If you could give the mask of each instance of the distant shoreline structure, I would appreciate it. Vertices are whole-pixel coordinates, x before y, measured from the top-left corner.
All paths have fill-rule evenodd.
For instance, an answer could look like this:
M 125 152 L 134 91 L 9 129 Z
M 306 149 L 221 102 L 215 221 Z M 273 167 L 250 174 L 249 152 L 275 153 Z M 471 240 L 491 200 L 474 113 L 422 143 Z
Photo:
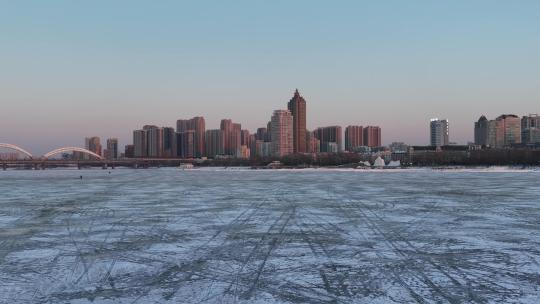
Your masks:
M 409 162 L 397 160 L 386 161 L 379 157 L 373 161 L 341 158 L 337 155 L 326 155 L 324 159 L 308 159 L 307 161 L 293 158 L 247 160 L 235 159 L 207 160 L 195 159 L 188 160 L 184 159 L 128 159 L 112 161 L 100 160 L 76 161 L 50 160 L 26 160 L 0 161 L 0 171 L 13 170 L 37 170 L 71 168 L 78 169 L 85 169 L 100 168 L 106 170 L 121 168 L 134 169 L 163 168 L 199 169 L 204 168 L 231 168 L 260 170 L 279 169 L 299 170 L 304 169 L 349 169 L 370 171 L 375 170 L 401 170 L 427 168 L 427 169 L 442 170 L 460 169 L 465 168 L 469 169 L 510 168 L 516 169 L 521 168 L 540 168 L 539 153 L 535 161 L 520 162 L 515 160 L 507 161 L 496 161 L 492 163 L 475 163 L 457 162 L 454 158 L 453 162 L 443 161 L 426 161 L 426 157 L 417 162 Z
M 423 172 L 443 172 L 452 173 L 450 172 L 491 173 L 520 172 L 540 172 L 540 166 L 420 166 L 406 167 L 384 168 L 364 168 L 342 167 L 331 166 L 325 167 L 282 167 L 278 168 L 238 166 L 224 167 L 219 166 L 211 167 L 196 167 L 190 168 L 174 167 L 144 167 L 138 168 L 122 167 L 116 169 L 121 171 L 132 170 L 136 171 L 141 170 L 177 170 L 181 175 L 181 171 L 192 172 L 208 172 L 219 171 L 242 172 L 317 172 L 321 173 L 328 172 L 352 172 L 363 173 L 386 172 L 390 173 Z M 45 171 L 61 171 L 65 170 L 77 172 L 82 172 L 87 170 L 94 171 L 104 171 L 97 167 L 86 167 L 79 170 L 75 167 L 52 167 Z M 35 170 L 27 170 L 19 168 L 10 168 L 6 170 L 0 170 L 0 176 L 5 172 L 26 172 Z M 114 172 L 109 169 L 107 172 Z

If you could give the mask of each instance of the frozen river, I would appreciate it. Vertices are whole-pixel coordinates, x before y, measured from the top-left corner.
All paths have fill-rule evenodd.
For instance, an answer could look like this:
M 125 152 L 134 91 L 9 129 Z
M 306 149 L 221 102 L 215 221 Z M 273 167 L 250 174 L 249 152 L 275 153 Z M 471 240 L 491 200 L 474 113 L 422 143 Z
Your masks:
M 387 303 L 539 303 L 540 296 L 540 171 L 433 171 L 429 170 L 369 171 L 298 170 L 294 171 L 208 169 L 185 171 L 170 168 L 141 170 L 83 170 L 0 171 L 0 303 Z

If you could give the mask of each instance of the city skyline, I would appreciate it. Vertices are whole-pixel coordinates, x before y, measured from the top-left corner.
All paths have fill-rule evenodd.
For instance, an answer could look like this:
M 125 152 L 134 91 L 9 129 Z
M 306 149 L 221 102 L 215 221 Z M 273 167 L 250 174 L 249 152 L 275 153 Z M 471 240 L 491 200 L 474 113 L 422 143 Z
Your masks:
M 206 129 L 205 116 L 195 116 L 189 119 L 181 118 L 176 120 L 176 128 L 165 125 L 146 124 L 141 128 L 132 131 L 132 141 L 128 140 L 120 145 L 117 137 L 106 137 L 106 146 L 101 145 L 102 136 L 96 135 L 84 138 L 84 148 L 107 159 L 115 159 L 124 154 L 119 151 L 123 147 L 127 157 L 182 158 L 192 158 L 226 156 L 249 158 L 251 148 L 253 155 L 261 156 L 282 156 L 295 153 L 293 146 L 294 131 L 293 126 L 293 111 L 279 109 L 273 111 L 272 117 L 265 127 L 259 127 L 252 133 L 247 129 L 243 129 L 241 123 L 235 123 L 231 118 L 222 118 L 218 129 Z M 317 127 L 312 130 L 305 130 L 304 142 L 306 149 L 305 153 L 332 152 L 359 152 L 372 147 L 384 147 L 391 148 L 395 145 L 422 146 L 438 147 L 459 144 L 449 140 L 449 124 L 447 119 L 430 118 L 428 145 L 418 145 L 396 141 L 386 145 L 381 139 L 381 126 L 349 125 L 343 128 L 339 125 Z M 514 114 L 500 114 L 497 119 L 488 121 L 484 114 L 478 120 L 473 122 L 473 140 L 466 143 L 491 148 L 502 148 L 509 147 L 513 144 L 532 144 L 540 142 L 540 120 L 538 114 L 531 113 L 521 116 Z M 291 119 L 290 123 L 285 123 L 291 134 L 287 136 L 291 142 L 285 153 L 275 153 L 274 141 L 270 140 L 272 120 L 276 114 L 287 112 Z M 293 100 L 300 100 L 303 104 L 303 121 L 306 122 L 306 101 L 295 88 L 292 99 L 286 104 L 289 109 Z M 88 159 L 88 155 L 72 150 L 74 158 Z M 270 154 L 261 154 L 260 146 L 255 140 L 268 144 L 268 147 L 261 148 Z M 212 152 L 207 154 L 205 150 L 208 145 L 212 146 Z M 10 158 L 18 152 L 3 153 Z M 506 126 L 507 119 L 512 119 L 511 127 Z M 223 141 L 221 149 L 216 145 L 218 141 Z M 143 145 L 147 151 L 139 151 Z M 210 140 L 204 139 L 208 135 L 212 136 Z M 80 144 L 71 146 L 82 148 Z M 127 156 L 129 150 L 132 156 Z M 310 148 L 315 144 L 317 148 Z M 186 152 L 187 147 L 192 150 Z M 34 152 L 36 156 L 42 154 Z
M 539 112 L 540 88 L 538 81 L 540 42 L 537 38 L 540 25 L 540 3 L 533 1 L 514 3 L 486 1 L 457 1 L 438 3 L 416 1 L 402 2 L 369 2 L 345 1 L 338 5 L 304 1 L 267 3 L 254 1 L 239 1 L 209 6 L 197 2 L 133 4 L 126 2 L 95 1 L 88 3 L 30 1 L 24 5 L 16 2 L 0 3 L 0 66 L 0 102 L 3 106 L 0 122 L 0 140 L 21 145 L 39 153 L 60 146 L 81 144 L 81 138 L 98 134 L 101 138 L 116 137 L 122 143 L 130 142 L 130 131 L 146 124 L 170 125 L 179 117 L 205 116 L 208 129 L 216 129 L 223 117 L 242 122 L 244 128 L 254 131 L 268 120 L 268 114 L 290 99 L 290 88 L 299 87 L 309 102 L 308 129 L 312 130 L 320 126 L 379 125 L 385 130 L 383 144 L 399 141 L 415 144 L 428 144 L 424 122 L 431 117 L 444 117 L 452 121 L 452 141 L 463 144 L 475 138 L 470 126 L 481 114 L 491 118 L 504 113 L 526 114 Z
M 115 132 L 110 131 L 102 132 L 108 135 L 97 134 L 91 131 L 74 134 L 66 143 L 52 144 L 49 142 L 54 142 L 57 137 L 53 136 L 39 136 L 40 139 L 47 139 L 49 140 L 36 145 L 31 142 L 20 141 L 20 138 L 9 137 L 9 134 L 2 134 L 0 141 L 8 142 L 31 148 L 32 151 L 39 151 L 36 153 L 43 153 L 62 146 L 83 146 L 85 142 L 81 142 L 81 138 L 97 136 L 104 139 L 109 138 L 113 138 L 118 141 L 121 147 L 133 143 L 132 130 L 122 130 Z M 395 142 L 404 142 L 410 145 L 431 145 L 429 134 L 426 136 L 425 125 L 428 116 L 421 123 L 423 129 L 418 141 L 406 141 L 407 133 L 402 137 L 390 137 L 387 133 L 386 127 L 372 119 L 366 120 L 372 122 L 371 124 L 360 121 L 355 121 L 350 124 L 340 123 L 329 123 L 328 126 L 333 125 L 343 127 L 343 132 L 348 125 L 360 125 L 366 127 L 371 125 L 375 125 L 385 129 L 385 134 L 381 142 L 382 146 L 387 146 Z M 502 114 L 491 111 L 485 111 L 479 114 L 471 115 L 476 118 L 466 124 L 466 128 L 470 134 L 466 141 L 456 139 L 456 130 L 463 126 L 452 124 L 452 138 L 450 142 L 456 144 L 466 144 L 471 142 L 475 142 L 475 135 L 474 128 L 471 128 L 471 123 L 473 126 L 479 116 L 493 116 L 496 117 Z M 183 115 L 180 117 L 193 117 L 190 119 L 175 119 L 171 122 L 160 123 L 146 119 L 146 123 L 135 123 L 134 129 L 140 128 L 144 125 L 156 125 L 161 127 L 176 126 L 179 120 L 188 120 L 202 118 L 204 123 L 207 116 L 205 112 L 193 115 Z M 205 130 L 219 129 L 223 119 L 236 120 L 229 118 L 222 118 L 215 121 L 209 121 Z M 516 111 L 509 111 L 510 115 L 516 115 L 519 117 L 534 114 L 538 112 L 534 106 L 532 110 L 519 113 Z M 244 129 L 255 132 L 264 124 L 263 122 L 257 123 L 249 122 L 251 123 L 239 122 L 244 125 L 255 126 L 251 128 Z M 325 126 L 315 125 L 307 118 L 307 130 L 314 130 Z M 274 107 L 287 109 L 287 97 L 286 99 Z M 128 136 L 117 134 L 129 134 Z M 490 115 L 484 113 L 495 113 Z M 307 115 L 311 118 L 312 114 Z
M 207 157 L 212 158 L 237 158 L 246 159 L 260 157 L 282 157 L 292 154 L 317 154 L 321 152 L 335 153 L 345 151 L 354 152 L 374 148 L 380 148 L 382 132 L 380 126 L 357 126 L 362 133 L 363 142 L 356 142 L 351 145 L 346 138 L 344 147 L 342 127 L 337 125 L 318 127 L 314 130 L 307 130 L 306 121 L 309 116 L 307 110 L 307 102 L 296 87 L 292 97 L 287 104 L 287 109 L 278 109 L 273 111 L 270 120 L 263 126 L 252 132 L 248 129 L 242 128 L 242 124 L 227 118 L 221 119 L 219 129 L 206 129 L 206 120 L 202 115 L 188 119 L 182 117 L 176 121 L 176 131 L 172 127 L 152 125 L 145 125 L 140 129 L 134 130 L 132 143 L 125 146 L 124 156 L 128 158 L 178 158 L 187 159 Z M 88 150 L 102 156 L 98 138 L 93 150 L 88 143 L 84 144 Z M 348 126 L 344 132 L 347 137 Z

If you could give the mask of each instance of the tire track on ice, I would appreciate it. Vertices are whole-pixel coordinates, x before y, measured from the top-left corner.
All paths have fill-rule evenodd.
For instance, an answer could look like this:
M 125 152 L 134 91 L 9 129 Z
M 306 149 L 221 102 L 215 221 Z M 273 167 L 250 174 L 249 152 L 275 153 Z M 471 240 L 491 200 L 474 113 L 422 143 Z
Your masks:
M 377 235 L 381 236 L 385 244 L 400 256 L 405 258 L 408 260 L 415 260 L 406 253 L 379 228 L 369 217 L 362 209 L 361 205 L 355 205 L 348 201 L 343 201 L 351 207 L 351 212 L 357 212 L 364 221 L 366 225 L 371 231 Z M 426 285 L 433 293 L 437 294 L 443 298 L 450 303 L 455 304 L 459 303 L 459 300 L 450 295 L 443 291 L 441 287 L 436 284 L 428 277 L 424 271 L 417 269 L 414 273 L 410 268 L 406 268 L 407 272 L 421 281 L 423 281 Z

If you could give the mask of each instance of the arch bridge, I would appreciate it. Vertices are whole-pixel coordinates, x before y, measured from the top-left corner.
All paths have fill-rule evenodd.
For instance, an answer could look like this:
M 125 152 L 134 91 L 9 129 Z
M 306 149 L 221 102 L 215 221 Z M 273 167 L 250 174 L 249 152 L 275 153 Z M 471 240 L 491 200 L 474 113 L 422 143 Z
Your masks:
M 70 152 L 78 152 L 92 156 L 100 160 L 104 160 L 103 157 L 87 149 L 76 147 L 63 147 L 51 151 L 43 155 L 41 159 L 47 159 L 53 156 L 61 153 Z M 34 159 L 34 157 L 31 153 L 24 149 L 16 145 L 7 143 L 0 143 L 0 148 L 4 148 L 13 150 L 21 153 L 25 155 L 30 159 Z
M 0 143 L 0 148 L 4 148 L 14 150 L 19 152 L 27 156 L 31 159 L 33 158 L 33 155 L 31 153 L 16 145 L 5 143 Z
M 101 160 L 105 159 L 103 157 L 89 150 L 83 148 L 75 147 L 63 147 L 51 151 L 43 155 L 43 158 L 46 159 L 50 158 L 50 157 L 61 153 L 70 152 L 78 152 L 86 154 L 94 157 L 100 160 Z

